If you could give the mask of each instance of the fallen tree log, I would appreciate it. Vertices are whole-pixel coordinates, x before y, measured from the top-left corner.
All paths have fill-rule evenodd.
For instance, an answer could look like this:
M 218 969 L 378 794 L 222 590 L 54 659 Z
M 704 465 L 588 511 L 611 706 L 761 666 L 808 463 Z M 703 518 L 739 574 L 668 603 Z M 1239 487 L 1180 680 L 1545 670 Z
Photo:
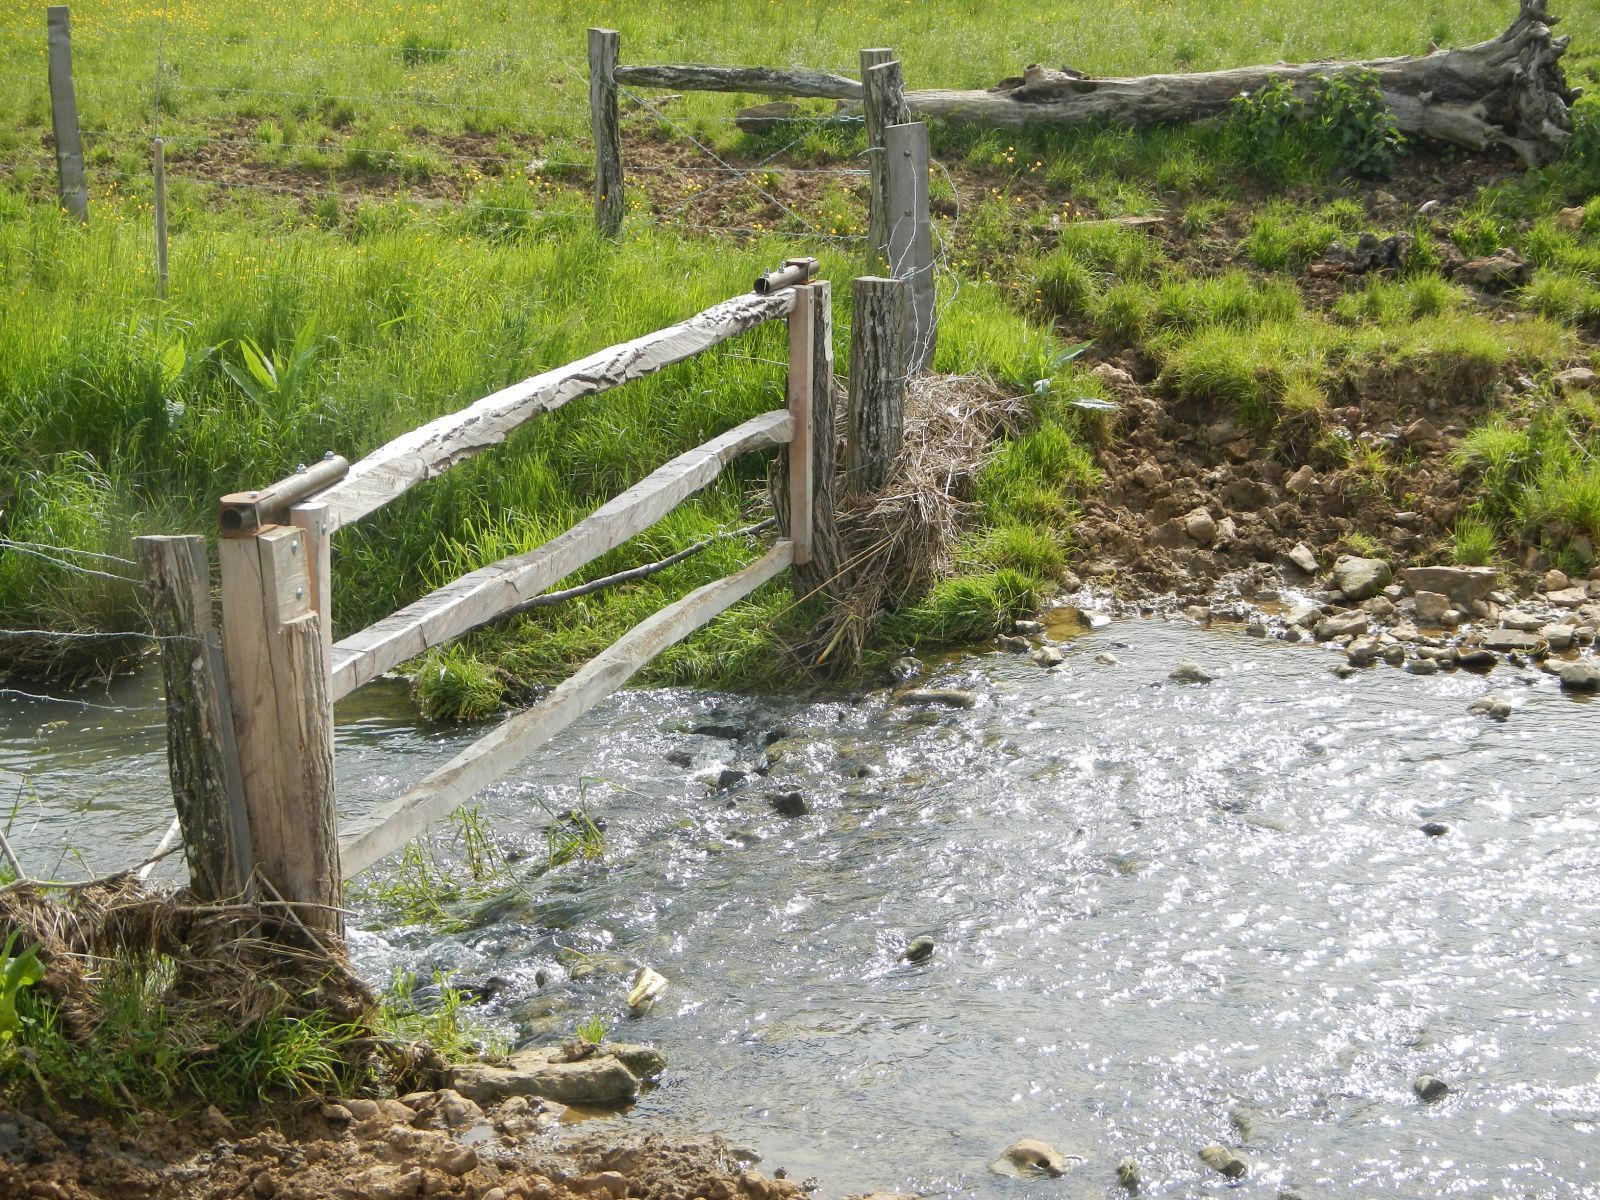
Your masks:
M 1320 77 L 1355 68 L 1374 72 L 1401 133 L 1432 138 L 1480 151 L 1499 145 L 1508 147 L 1528 166 L 1545 165 L 1559 156 L 1572 133 L 1570 106 L 1581 90 L 1568 87 L 1560 63 L 1569 39 L 1552 35 L 1546 0 L 1521 0 L 1520 13 L 1505 33 L 1489 42 L 1412 57 L 1254 66 L 1203 73 L 1096 79 L 1031 66 L 1018 85 L 990 91 L 920 90 L 905 94 L 914 116 L 1003 127 L 1070 125 L 1100 121 L 1142 126 L 1189 122 L 1225 114 L 1234 98 L 1281 78 L 1303 99 L 1310 99 Z

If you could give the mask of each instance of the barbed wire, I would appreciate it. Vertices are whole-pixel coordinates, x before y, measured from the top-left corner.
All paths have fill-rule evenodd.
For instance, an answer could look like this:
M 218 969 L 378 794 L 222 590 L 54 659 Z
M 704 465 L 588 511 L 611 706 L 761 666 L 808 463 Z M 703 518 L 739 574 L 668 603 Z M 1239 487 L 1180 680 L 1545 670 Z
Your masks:
M 515 113 L 522 116 L 538 117 L 569 114 L 508 104 L 477 104 L 437 99 L 405 92 L 333 93 L 319 90 L 311 92 L 283 89 L 247 88 L 224 84 L 168 84 L 168 90 L 199 93 L 212 93 L 223 97 L 242 96 L 269 96 L 321 100 L 340 100 L 352 102 L 379 102 L 415 105 L 472 111 Z M 587 115 L 587 105 L 581 110 Z
M 482 213 L 504 213 L 528 218 L 589 219 L 593 215 L 585 209 L 532 209 L 513 206 L 488 205 L 468 198 L 458 199 L 424 196 L 406 192 L 380 193 L 357 190 L 332 190 L 263 183 L 240 180 L 202 179 L 181 175 L 169 169 L 169 182 L 174 176 L 199 187 L 253 190 L 302 198 L 330 197 L 348 201 L 378 201 L 409 204 L 421 209 L 433 211 L 458 210 L 463 214 Z
M 0 629 L 0 638 L 30 639 L 35 640 L 42 638 L 65 641 L 116 641 L 134 639 L 156 642 L 182 642 L 196 644 L 203 642 L 203 638 L 185 634 L 162 635 L 146 631 L 67 631 L 44 629 Z
M 21 548 L 53 552 L 57 554 L 89 557 L 135 567 L 139 565 L 135 560 L 102 552 L 70 547 L 55 546 L 48 544 L 8 538 L 0 538 L 0 548 Z
M 32 693 L 14 688 L 0 687 L 0 697 L 50 703 L 71 704 L 87 709 L 111 712 L 166 712 L 166 705 L 107 705 L 74 698 Z
M 80 565 L 38 549 L 29 548 L 17 543 L 8 543 L 3 547 L 14 552 L 44 560 L 64 569 L 90 576 L 135 585 L 142 584 L 140 580 Z

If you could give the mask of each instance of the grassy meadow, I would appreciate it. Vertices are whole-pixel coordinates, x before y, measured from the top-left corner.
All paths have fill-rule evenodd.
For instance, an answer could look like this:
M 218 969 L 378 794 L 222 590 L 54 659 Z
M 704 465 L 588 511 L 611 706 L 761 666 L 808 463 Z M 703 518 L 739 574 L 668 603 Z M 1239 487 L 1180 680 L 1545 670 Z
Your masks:
M 848 280 L 862 269 L 861 133 L 812 101 L 796 134 L 745 135 L 729 121 L 746 97 L 623 98 L 629 217 L 618 242 L 596 238 L 589 222 L 585 25 L 620 28 L 623 60 L 790 64 L 851 70 L 860 46 L 896 46 L 911 86 L 985 86 L 1035 60 L 1103 75 L 1401 53 L 1494 37 L 1514 16 L 1512 4 L 1146 0 L 1117 8 L 932 2 L 650 4 L 277 2 L 236 9 L 184 0 L 95 0 L 74 5 L 76 69 L 91 182 L 91 223 L 79 228 L 55 209 L 42 6 L 0 16 L 0 271 L 0 537 L 121 556 L 134 533 L 207 531 L 218 494 L 267 483 L 331 448 L 354 459 L 399 433 L 516 379 L 672 322 L 733 293 L 789 253 L 816 252 L 835 287 L 841 370 L 848 341 Z M 934 129 L 942 317 L 939 370 L 983 372 L 1038 399 L 1038 427 L 1002 448 L 980 484 L 961 575 L 888 627 L 896 642 L 982 635 L 1052 584 L 1070 556 L 1073 513 L 1098 482 L 1092 449 L 1115 428 L 1086 424 L 1061 399 L 1099 392 L 1097 381 L 1060 352 L 1079 339 L 1151 356 L 1166 395 L 1232 405 L 1256 423 L 1318 417 L 1354 373 L 1376 362 L 1436 368 L 1439 384 L 1526 372 L 1542 382 L 1557 367 L 1592 360 L 1600 318 L 1600 201 L 1575 225 L 1555 215 L 1600 193 L 1600 104 L 1583 101 L 1573 151 L 1551 169 L 1523 174 L 1504 165 L 1428 224 L 1369 203 L 1373 191 L 1314 122 L 1276 130 L 1244 120 L 1192 129 L 1003 133 Z M 674 454 L 783 399 L 781 331 L 769 327 L 719 352 L 553 415 L 345 533 L 335 545 L 337 627 L 346 634 L 472 567 L 537 545 Z M 1449 555 L 1494 558 L 1530 541 L 1563 555 L 1579 534 L 1600 541 L 1600 479 L 1592 397 L 1560 398 L 1541 385 L 1516 412 L 1489 412 L 1461 461 L 1488 481 Z M 429 657 L 420 697 L 435 716 L 481 715 L 567 670 L 650 610 L 752 557 L 755 546 L 729 540 L 648 581 L 546 610 Z M 655 680 L 767 687 L 786 676 L 772 645 L 805 618 L 780 582 L 657 662 Z M 0 606 L 10 627 L 137 629 L 133 589 L 17 553 L 0 553 Z M 645 562 L 754 516 L 765 465 L 749 459 L 706 493 L 585 575 Z M 1399 277 L 1324 293 L 1305 287 L 1305 268 L 1335 240 L 1404 229 L 1418 239 Z M 1476 254 L 1514 245 L 1537 267 L 1533 282 L 1487 309 L 1438 274 L 1437 244 Z M 156 131 L 168 141 L 172 232 L 170 297 L 155 299 L 147 146 Z M 1572 80 L 1593 88 L 1600 71 L 1600 10 L 1560 6 Z M 1184 245 L 1082 218 L 1175 213 Z M 13 667 L 81 669 L 52 643 L 9 643 Z M 775 157 L 755 187 L 718 185 L 711 153 L 747 164 Z M 1453 171 L 1459 156 L 1429 152 L 1427 171 Z M 1381 171 L 1405 178 L 1412 147 Z

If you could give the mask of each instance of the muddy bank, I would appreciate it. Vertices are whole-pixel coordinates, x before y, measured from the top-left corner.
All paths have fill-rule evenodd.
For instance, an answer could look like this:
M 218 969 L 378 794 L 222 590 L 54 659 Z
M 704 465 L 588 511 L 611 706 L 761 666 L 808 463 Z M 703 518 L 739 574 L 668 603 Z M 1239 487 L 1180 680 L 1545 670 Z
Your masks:
M 136 1127 L 113 1126 L 102 1120 L 63 1118 L 48 1123 L 0 1109 L 0 1196 L 63 1200 L 222 1200 L 239 1196 L 269 1200 L 409 1200 L 413 1197 L 441 1196 L 472 1200 L 620 1200 L 625 1196 L 656 1200 L 796 1200 L 806 1194 L 801 1184 L 754 1170 L 755 1154 L 714 1137 L 676 1136 L 607 1123 L 572 1124 L 577 1114 L 554 1102 L 515 1096 L 486 1110 L 451 1090 L 410 1094 L 402 1099 L 316 1102 L 238 1130 L 215 1109 L 179 1119 L 143 1114 Z

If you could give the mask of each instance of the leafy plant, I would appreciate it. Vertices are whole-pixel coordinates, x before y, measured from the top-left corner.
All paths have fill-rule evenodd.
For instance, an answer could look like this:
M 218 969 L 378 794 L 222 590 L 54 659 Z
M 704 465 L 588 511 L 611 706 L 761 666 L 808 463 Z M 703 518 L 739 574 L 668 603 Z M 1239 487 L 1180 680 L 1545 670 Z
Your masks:
M 1304 124 L 1305 106 L 1292 85 L 1281 77 L 1274 77 L 1254 92 L 1245 91 L 1231 101 L 1228 119 L 1228 130 L 1237 155 L 1250 171 L 1273 182 L 1281 183 L 1292 177 L 1296 168 L 1305 158 Z
M 13 929 L 0 952 L 0 1045 L 7 1043 L 16 1035 L 20 1025 L 17 1003 L 22 990 L 43 980 L 44 971 L 37 954 L 38 946 L 33 945 L 14 953 L 21 932 Z
M 602 1018 L 599 1014 L 591 1014 L 576 1026 L 574 1031 L 577 1038 L 581 1041 L 598 1046 L 604 1042 L 608 1029 Z
M 1385 99 L 1376 72 L 1364 69 L 1351 69 L 1317 79 L 1309 116 L 1338 165 L 1358 174 L 1376 178 L 1385 178 L 1391 174 L 1404 143 L 1398 124 Z

